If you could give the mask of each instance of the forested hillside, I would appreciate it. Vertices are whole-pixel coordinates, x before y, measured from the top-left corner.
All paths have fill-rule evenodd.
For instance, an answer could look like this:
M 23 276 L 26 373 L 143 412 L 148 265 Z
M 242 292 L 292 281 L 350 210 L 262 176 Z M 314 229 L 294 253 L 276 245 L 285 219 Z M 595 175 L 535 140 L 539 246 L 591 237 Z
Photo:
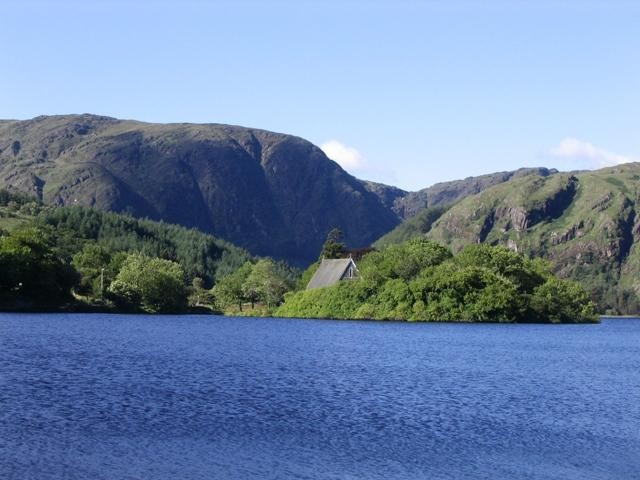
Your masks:
M 0 308 L 22 310 L 67 308 L 85 308 L 93 304 L 103 308 L 155 311 L 183 311 L 187 306 L 187 295 L 192 294 L 202 296 L 215 282 L 254 260 L 246 251 L 196 230 L 83 207 L 59 207 L 45 206 L 22 194 L 13 194 L 0 190 Z M 130 287 L 135 284 L 139 291 L 135 292 Z M 155 298 L 145 304 L 143 299 Z

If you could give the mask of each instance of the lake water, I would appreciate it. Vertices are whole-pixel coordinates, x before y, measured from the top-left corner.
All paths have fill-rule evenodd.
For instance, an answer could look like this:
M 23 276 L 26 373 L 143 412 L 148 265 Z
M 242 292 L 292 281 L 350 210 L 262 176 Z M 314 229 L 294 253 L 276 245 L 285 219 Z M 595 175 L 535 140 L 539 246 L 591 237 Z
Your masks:
M 0 314 L 0 479 L 238 479 L 500 479 L 511 480 L 534 479 L 640 479 L 640 319 L 604 320 L 600 325 L 540 325 L 420 324 L 236 318 L 200 316 L 38 315 Z

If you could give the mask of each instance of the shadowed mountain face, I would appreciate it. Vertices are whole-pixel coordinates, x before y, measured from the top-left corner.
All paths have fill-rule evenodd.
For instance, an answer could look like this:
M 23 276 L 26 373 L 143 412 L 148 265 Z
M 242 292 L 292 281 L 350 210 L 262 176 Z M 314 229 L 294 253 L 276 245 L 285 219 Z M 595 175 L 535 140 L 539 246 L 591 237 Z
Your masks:
M 284 258 L 296 264 L 304 264 L 316 259 L 326 235 L 331 228 L 338 227 L 344 231 L 346 241 L 352 246 L 366 246 L 399 223 L 398 215 L 387 206 L 380 195 L 373 192 L 326 157 L 320 149 L 301 138 L 254 129 L 213 124 L 150 124 L 90 115 L 38 117 L 27 121 L 0 121 L 0 186 L 33 193 L 48 203 L 60 205 L 85 205 L 178 224 L 212 233 L 258 254 Z

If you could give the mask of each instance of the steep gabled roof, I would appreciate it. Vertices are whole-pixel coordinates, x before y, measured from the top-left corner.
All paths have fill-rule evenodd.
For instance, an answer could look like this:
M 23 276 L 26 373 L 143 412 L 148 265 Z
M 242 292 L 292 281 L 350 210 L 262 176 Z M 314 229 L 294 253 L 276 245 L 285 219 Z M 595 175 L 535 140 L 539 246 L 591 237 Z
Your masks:
M 321 288 L 335 284 L 341 280 L 351 265 L 353 265 L 355 271 L 357 272 L 357 268 L 351 258 L 345 259 L 323 259 L 320 265 L 307 286 L 307 289 Z

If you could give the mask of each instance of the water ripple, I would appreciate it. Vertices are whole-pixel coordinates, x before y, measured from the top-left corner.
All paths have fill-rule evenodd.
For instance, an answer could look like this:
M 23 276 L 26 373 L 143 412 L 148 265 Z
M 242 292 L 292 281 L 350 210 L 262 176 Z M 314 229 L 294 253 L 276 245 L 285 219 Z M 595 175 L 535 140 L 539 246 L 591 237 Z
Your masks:
M 514 325 L 416 325 L 396 323 L 309 321 L 212 317 L 162 317 L 91 315 L 4 315 L 0 315 L 0 479 L 372 479 L 521 479 L 568 480 L 640 479 L 640 320 L 609 320 L 600 325 L 568 326 Z

